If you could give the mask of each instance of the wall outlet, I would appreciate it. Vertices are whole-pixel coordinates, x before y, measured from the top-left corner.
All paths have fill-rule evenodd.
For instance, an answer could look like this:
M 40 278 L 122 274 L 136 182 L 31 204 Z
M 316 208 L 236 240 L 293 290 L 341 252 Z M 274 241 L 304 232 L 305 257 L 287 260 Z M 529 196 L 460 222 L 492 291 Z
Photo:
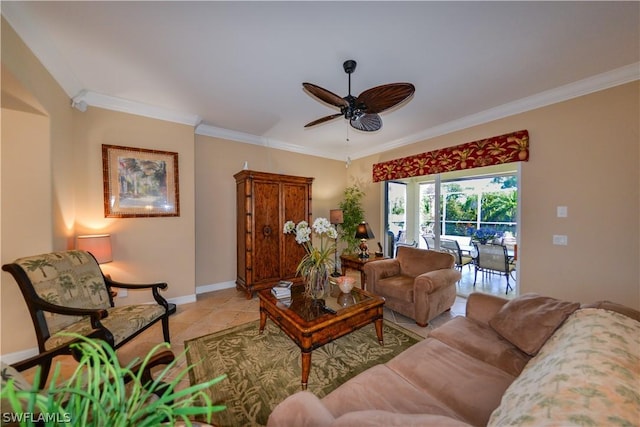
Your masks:
M 557 206 L 557 217 L 562 218 L 566 218 L 568 215 L 568 210 L 567 206 Z
M 556 245 L 567 245 L 568 243 L 568 237 L 565 235 L 553 235 L 553 244 Z
M 120 298 L 124 298 L 128 296 L 128 291 L 127 289 L 119 288 L 118 291 L 118 297 Z

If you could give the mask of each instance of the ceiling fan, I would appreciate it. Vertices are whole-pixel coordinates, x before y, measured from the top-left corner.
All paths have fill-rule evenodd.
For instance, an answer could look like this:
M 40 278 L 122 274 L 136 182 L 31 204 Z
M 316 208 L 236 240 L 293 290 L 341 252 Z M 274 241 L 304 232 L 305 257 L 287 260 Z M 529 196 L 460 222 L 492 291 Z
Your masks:
M 401 103 L 411 96 L 415 91 L 414 85 L 409 83 L 392 83 L 374 87 L 364 91 L 357 97 L 351 96 L 351 75 L 355 70 L 357 63 L 353 60 L 346 60 L 343 65 L 344 71 L 349 75 L 349 95 L 341 97 L 325 89 L 310 83 L 303 83 L 303 88 L 310 94 L 319 100 L 340 109 L 340 113 L 329 115 L 313 121 L 305 125 L 305 128 L 320 124 L 341 116 L 348 120 L 351 126 L 358 130 L 369 132 L 378 131 L 382 126 L 382 121 L 378 113 L 385 111 Z

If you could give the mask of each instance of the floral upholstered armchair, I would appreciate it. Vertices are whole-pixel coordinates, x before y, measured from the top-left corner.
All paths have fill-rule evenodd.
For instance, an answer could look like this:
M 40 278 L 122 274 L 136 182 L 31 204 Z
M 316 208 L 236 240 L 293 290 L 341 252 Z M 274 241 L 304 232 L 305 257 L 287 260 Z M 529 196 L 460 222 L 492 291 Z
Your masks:
M 403 246 L 398 248 L 396 258 L 379 260 L 366 263 L 363 268 L 366 278 L 367 290 L 385 298 L 385 306 L 415 320 L 419 326 L 426 327 L 429 321 L 450 308 L 456 300 L 456 283 L 461 277 L 461 273 L 453 268 L 455 263 L 454 255 L 448 253 Z
M 167 302 L 159 293 L 159 289 L 167 289 L 167 283 L 144 284 L 129 284 L 116 282 L 103 275 L 97 261 L 88 251 L 69 250 L 21 258 L 1 268 L 12 274 L 20 288 L 30 313 L 34 326 L 40 352 L 67 346 L 72 339 L 67 335 L 57 335 L 58 331 L 102 338 L 114 348 L 118 348 L 158 321 L 162 322 L 164 342 L 170 342 L 168 315 L 175 313 L 176 306 Z M 157 304 L 139 304 L 115 307 L 112 295 L 110 291 L 111 287 L 131 289 L 149 289 Z M 43 374 L 41 381 L 45 382 L 51 365 L 51 360 L 42 363 Z

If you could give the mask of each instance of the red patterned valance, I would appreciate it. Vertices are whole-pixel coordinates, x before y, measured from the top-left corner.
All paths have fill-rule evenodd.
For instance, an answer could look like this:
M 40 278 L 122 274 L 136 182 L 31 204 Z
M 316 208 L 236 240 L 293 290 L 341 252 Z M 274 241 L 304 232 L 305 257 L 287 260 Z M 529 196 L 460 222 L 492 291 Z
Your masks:
M 529 139 L 527 129 L 515 132 L 467 143 L 380 163 L 373 164 L 373 182 L 436 174 L 446 172 L 528 160 L 529 152 Z

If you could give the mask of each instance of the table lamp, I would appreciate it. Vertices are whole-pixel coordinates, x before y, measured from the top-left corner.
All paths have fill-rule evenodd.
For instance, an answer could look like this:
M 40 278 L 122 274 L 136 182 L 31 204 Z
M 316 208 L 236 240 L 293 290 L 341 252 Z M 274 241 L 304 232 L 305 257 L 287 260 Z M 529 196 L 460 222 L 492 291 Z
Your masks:
M 86 251 L 92 254 L 96 259 L 99 264 L 107 263 L 112 261 L 112 252 L 110 234 L 101 234 L 99 235 L 87 235 L 77 236 L 76 241 L 76 249 Z
M 360 253 L 358 258 L 368 258 L 369 256 L 367 243 L 367 239 L 371 239 L 375 238 L 374 234 L 371 229 L 369 225 L 364 221 L 358 225 L 356 232 L 355 238 L 362 240 L 359 246 Z
M 335 226 L 337 232 L 338 225 L 343 223 L 344 219 L 343 217 L 343 213 L 342 209 L 331 209 L 330 212 L 330 223 Z M 334 271 L 331 275 L 334 277 L 338 277 L 341 275 L 337 269 L 337 250 L 338 236 L 336 233 L 336 243 L 335 241 L 336 246 L 334 254 Z

